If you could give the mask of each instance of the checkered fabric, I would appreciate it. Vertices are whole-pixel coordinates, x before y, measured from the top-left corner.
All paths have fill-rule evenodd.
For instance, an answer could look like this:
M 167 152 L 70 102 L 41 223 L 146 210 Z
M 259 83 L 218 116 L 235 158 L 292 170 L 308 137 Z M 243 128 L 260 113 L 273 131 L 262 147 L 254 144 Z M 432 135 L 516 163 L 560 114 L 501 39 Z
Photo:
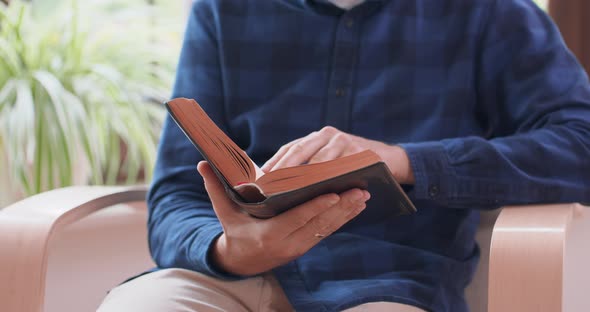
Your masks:
M 261 166 L 283 144 L 329 125 L 360 136 L 402 146 L 408 153 L 417 182 L 405 188 L 418 209 L 416 215 L 388 218 L 388 205 L 370 205 L 361 215 L 295 261 L 273 270 L 292 304 L 299 311 L 336 311 L 366 302 L 392 301 L 413 305 L 429 311 L 468 312 L 463 293 L 476 268 L 479 252 L 474 239 L 480 211 L 510 204 L 583 201 L 590 202 L 590 91 L 589 79 L 567 48 L 551 20 L 529 0 L 397 0 L 367 1 L 346 12 L 325 1 L 302 0 L 214 0 L 194 2 L 179 63 L 173 97 L 195 98 L 222 129 Z M 163 131 L 149 202 L 149 238 L 152 255 L 160 268 L 183 267 L 223 278 L 241 278 L 216 269 L 207 257 L 212 241 L 222 233 L 195 165 L 203 158 L 169 118 Z

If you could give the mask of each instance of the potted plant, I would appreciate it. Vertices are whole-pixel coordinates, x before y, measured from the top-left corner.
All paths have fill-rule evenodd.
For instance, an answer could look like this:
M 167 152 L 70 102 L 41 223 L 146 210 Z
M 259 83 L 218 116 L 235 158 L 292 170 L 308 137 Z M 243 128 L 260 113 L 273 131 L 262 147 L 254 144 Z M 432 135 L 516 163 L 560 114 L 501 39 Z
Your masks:
M 156 52 L 135 39 L 138 34 L 104 28 L 94 32 L 82 30 L 78 22 L 76 3 L 55 13 L 53 18 L 35 19 L 32 14 L 32 4 L 14 0 L 7 6 L 0 2 L 0 195 L 0 208 L 20 198 L 54 188 L 80 183 L 111 184 L 119 182 L 123 171 L 126 183 L 137 183 L 140 175 L 145 174 L 148 179 L 155 155 L 156 143 L 164 113 L 160 104 L 165 98 L 173 70 L 170 64 L 162 63 Z

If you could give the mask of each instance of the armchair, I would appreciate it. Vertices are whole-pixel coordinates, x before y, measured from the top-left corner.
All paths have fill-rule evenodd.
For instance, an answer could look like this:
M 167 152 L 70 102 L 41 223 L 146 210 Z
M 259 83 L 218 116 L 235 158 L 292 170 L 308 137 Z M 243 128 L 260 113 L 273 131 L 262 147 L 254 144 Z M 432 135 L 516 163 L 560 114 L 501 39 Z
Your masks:
M 0 211 L 0 311 L 7 312 L 74 311 L 94 311 L 108 290 L 132 275 L 142 272 L 154 266 L 148 252 L 146 226 L 145 186 L 132 187 L 71 187 L 47 192 L 21 201 Z M 482 259 L 475 278 L 467 290 L 468 301 L 473 312 L 495 312 L 516 311 L 523 312 L 590 311 L 590 303 L 584 298 L 586 285 L 590 282 L 590 252 L 584 240 L 590 238 L 590 210 L 578 204 L 515 206 L 482 213 L 482 220 L 477 236 L 482 252 Z

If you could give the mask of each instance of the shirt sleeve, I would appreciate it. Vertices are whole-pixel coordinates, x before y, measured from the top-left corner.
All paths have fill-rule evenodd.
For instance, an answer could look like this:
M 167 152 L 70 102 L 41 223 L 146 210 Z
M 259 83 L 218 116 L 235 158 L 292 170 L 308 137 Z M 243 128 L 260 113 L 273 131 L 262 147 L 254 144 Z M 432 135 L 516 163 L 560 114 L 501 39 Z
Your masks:
M 147 199 L 149 209 L 148 230 L 150 251 L 158 267 L 163 268 L 175 267 L 188 269 L 223 278 L 232 278 L 233 276 L 216 269 L 209 260 L 208 253 L 213 242 L 223 231 L 221 226 L 214 212 L 200 175 L 196 169 L 197 163 L 203 158 L 182 132 L 172 119 L 168 116 L 164 124 L 159 146 L 153 181 Z M 223 119 L 223 96 L 220 69 L 211 11 L 200 1 L 196 1 L 190 15 L 181 52 L 173 94 L 173 98 L 178 97 L 194 98 L 198 101 L 216 123 L 223 129 L 226 124 Z
M 487 137 L 467 137 L 446 139 L 441 141 L 401 144 L 408 154 L 416 179 L 412 194 L 415 198 L 435 201 L 442 205 L 459 208 L 493 208 L 510 204 L 573 202 L 590 202 L 590 85 L 586 74 L 565 45 L 557 29 L 548 16 L 529 0 L 497 1 L 492 2 L 487 21 L 483 22 L 477 69 L 478 118 L 485 126 Z

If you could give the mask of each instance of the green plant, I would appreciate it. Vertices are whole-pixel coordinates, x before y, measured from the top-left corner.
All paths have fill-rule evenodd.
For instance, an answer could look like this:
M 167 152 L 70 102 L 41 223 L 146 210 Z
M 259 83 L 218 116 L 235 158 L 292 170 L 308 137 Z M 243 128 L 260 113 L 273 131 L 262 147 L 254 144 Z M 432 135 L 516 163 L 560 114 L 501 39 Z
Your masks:
M 102 27 L 98 33 L 82 30 L 75 1 L 55 13 L 53 18 L 35 19 L 32 14 L 32 4 L 13 0 L 9 7 L 0 3 L 0 157 L 3 152 L 10 168 L 0 168 L 0 174 L 9 175 L 17 188 L 29 195 L 53 188 L 72 184 L 76 165 L 86 163 L 90 168 L 89 182 L 95 184 L 115 184 L 123 171 L 128 183 L 135 183 L 145 167 L 147 179 L 155 156 L 155 147 L 164 112 L 160 104 L 164 99 L 171 80 L 172 65 L 162 63 L 153 49 L 136 39 L 138 34 L 124 31 L 125 27 Z

